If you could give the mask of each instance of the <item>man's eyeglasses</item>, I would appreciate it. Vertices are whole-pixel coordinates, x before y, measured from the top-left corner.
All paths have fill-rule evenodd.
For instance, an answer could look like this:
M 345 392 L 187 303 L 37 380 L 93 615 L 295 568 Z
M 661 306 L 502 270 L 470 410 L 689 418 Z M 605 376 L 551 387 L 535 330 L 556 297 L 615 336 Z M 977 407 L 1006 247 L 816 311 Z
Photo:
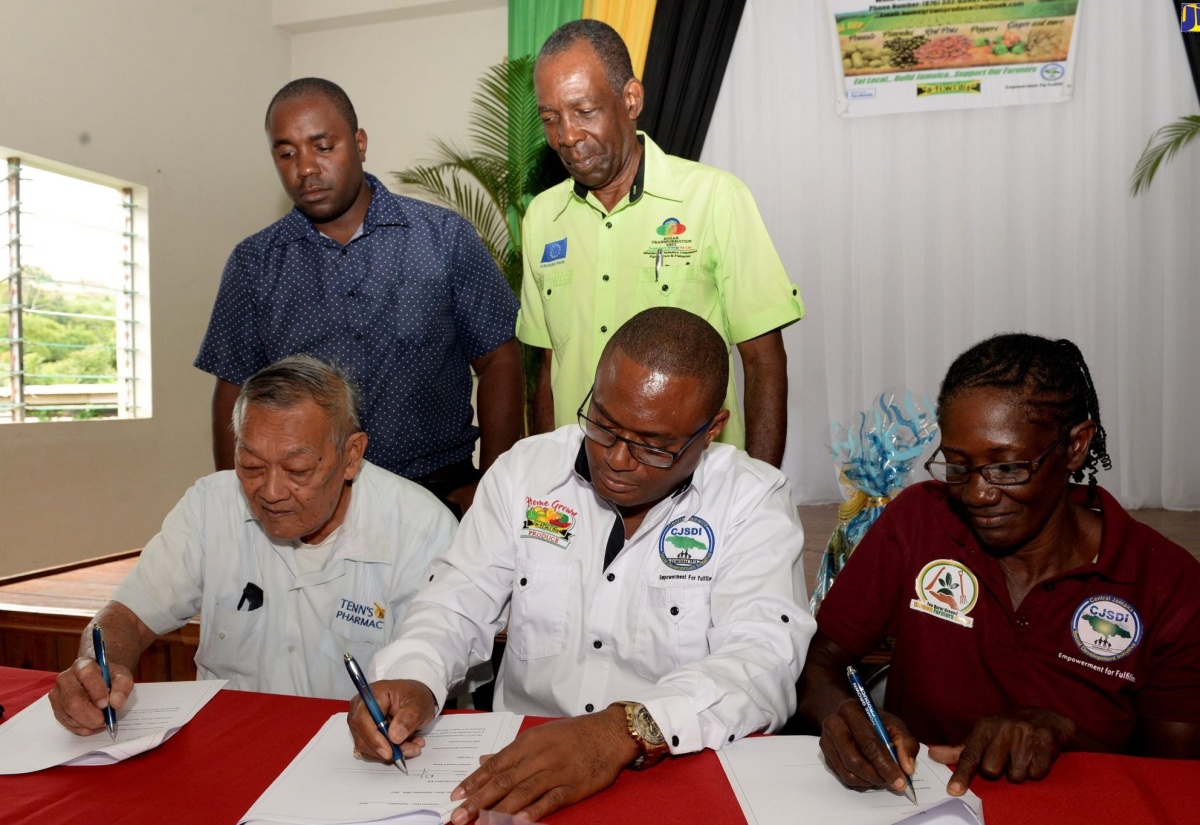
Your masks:
M 715 415 L 703 424 L 693 433 L 679 450 L 673 451 L 651 446 L 622 437 L 600 424 L 588 418 L 585 413 L 593 390 L 589 391 L 577 412 L 578 422 L 585 436 L 606 449 L 612 447 L 618 440 L 625 443 L 632 457 L 641 464 L 661 469 L 670 468 L 693 443 L 713 422 Z
M 975 466 L 956 464 L 930 460 L 926 462 L 925 468 L 934 479 L 949 484 L 962 484 L 968 481 L 972 473 L 978 472 L 987 483 L 1000 486 L 1022 484 L 1027 482 L 1040 467 L 1053 450 L 1062 443 L 1063 437 L 1059 436 L 1043 454 L 1033 461 L 1006 462 Z

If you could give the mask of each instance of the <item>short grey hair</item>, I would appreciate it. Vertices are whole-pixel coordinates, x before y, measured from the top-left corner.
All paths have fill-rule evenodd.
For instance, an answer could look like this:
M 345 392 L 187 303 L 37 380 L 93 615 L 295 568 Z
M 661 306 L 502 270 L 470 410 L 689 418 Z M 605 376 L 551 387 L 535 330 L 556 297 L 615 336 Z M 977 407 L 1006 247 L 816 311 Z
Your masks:
M 284 358 L 258 371 L 243 384 L 233 408 L 232 425 L 237 443 L 241 444 L 247 406 L 278 410 L 292 409 L 307 400 L 315 403 L 326 413 L 331 429 L 331 439 L 339 455 L 343 452 L 347 440 L 352 434 L 362 431 L 359 414 L 359 393 L 352 379 L 337 365 L 305 354 L 296 354 Z
M 592 19 L 580 19 L 563 24 L 549 36 L 539 51 L 535 63 L 535 67 L 545 59 L 565 52 L 580 42 L 587 42 L 599 58 L 609 84 L 618 97 L 622 94 L 626 84 L 635 77 L 628 48 L 618 32 L 611 26 L 601 21 Z

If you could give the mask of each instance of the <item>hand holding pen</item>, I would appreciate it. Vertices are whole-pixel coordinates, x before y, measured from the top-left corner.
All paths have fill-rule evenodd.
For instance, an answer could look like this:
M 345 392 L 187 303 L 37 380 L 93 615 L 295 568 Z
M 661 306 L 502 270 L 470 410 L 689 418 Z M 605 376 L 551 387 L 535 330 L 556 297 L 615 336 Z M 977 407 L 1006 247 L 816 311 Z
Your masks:
M 374 761 L 396 762 L 398 768 L 404 763 L 395 756 L 400 751 L 406 759 L 420 755 L 425 743 L 424 737 L 414 734 L 434 721 L 438 710 L 434 694 L 425 684 L 411 680 L 380 680 L 368 685 L 359 667 L 350 654 L 345 655 L 347 668 L 360 695 L 351 701 L 347 722 L 353 737 L 355 755 L 363 759 Z
M 388 727 L 387 722 L 361 669 L 352 654 L 346 653 L 344 657 L 345 666 L 353 682 L 377 729 L 391 747 L 392 755 L 391 762 L 404 773 L 408 773 L 406 762 L 400 746 L 388 739 Z M 356 747 L 355 755 L 362 755 Z
M 98 623 L 92 623 L 92 637 L 95 656 L 106 686 L 111 693 L 112 684 L 102 629 Z M 109 701 L 102 709 L 106 727 L 114 743 L 116 741 L 117 733 L 117 723 L 116 712 Z
M 875 734 L 886 748 L 892 760 L 900 767 L 900 759 L 894 743 L 881 718 L 855 669 L 849 665 L 846 669 L 846 674 L 851 686 L 870 722 Z M 916 805 L 917 799 L 910 775 L 904 773 L 905 782 L 904 795 Z

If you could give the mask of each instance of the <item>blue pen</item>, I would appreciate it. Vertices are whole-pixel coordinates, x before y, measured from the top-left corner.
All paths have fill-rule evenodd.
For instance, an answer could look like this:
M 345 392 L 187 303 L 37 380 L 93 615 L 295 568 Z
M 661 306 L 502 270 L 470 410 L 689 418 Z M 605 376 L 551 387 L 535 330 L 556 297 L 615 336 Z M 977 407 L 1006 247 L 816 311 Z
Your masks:
M 387 724 L 377 702 L 361 669 L 352 654 L 344 653 L 344 660 L 346 668 L 359 694 L 367 708 L 378 729 L 391 746 L 393 754 L 393 764 L 404 773 L 408 774 L 405 759 L 399 746 L 392 742 L 388 737 Z
M 111 681 L 103 635 L 101 628 L 98 623 L 93 623 L 92 633 L 94 652 L 96 660 L 100 667 L 105 684 L 111 692 Z M 106 726 L 114 743 L 116 741 L 117 731 L 117 719 L 115 710 L 108 704 L 103 710 Z
M 895 746 L 857 672 L 853 667 L 847 666 L 846 674 L 853 690 L 857 696 L 878 737 L 886 747 L 893 760 L 899 765 L 898 755 Z M 914 804 L 918 804 L 911 778 L 906 773 L 905 777 L 907 784 L 904 795 Z

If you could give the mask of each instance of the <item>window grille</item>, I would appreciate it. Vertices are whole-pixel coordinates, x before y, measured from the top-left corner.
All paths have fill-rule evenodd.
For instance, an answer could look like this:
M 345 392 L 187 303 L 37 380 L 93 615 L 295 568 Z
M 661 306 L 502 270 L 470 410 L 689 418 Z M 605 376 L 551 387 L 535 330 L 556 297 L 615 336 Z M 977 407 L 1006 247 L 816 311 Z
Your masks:
M 138 198 L 138 188 L 52 171 L 12 155 L 7 160 L 7 231 L 7 267 L 0 282 L 0 298 L 7 314 L 7 333 L 0 341 L 0 423 L 73 420 L 85 418 L 137 418 L 150 416 L 149 321 L 144 195 Z

